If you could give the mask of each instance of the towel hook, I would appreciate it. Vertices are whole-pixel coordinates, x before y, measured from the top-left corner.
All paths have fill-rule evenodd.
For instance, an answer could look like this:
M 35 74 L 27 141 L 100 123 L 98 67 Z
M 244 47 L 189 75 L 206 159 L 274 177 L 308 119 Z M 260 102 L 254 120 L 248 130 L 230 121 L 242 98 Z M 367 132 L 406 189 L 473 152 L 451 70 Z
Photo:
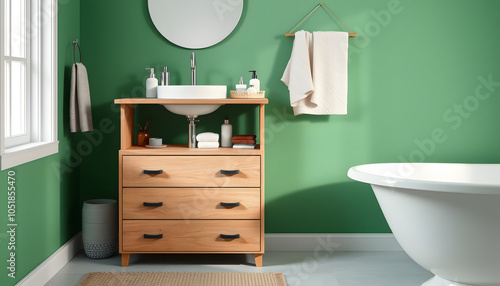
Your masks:
M 73 40 L 73 52 L 74 62 L 76 65 L 76 52 L 75 47 L 79 47 L 78 48 L 80 59 L 80 64 L 82 61 L 81 50 L 79 44 L 78 45 L 78 40 Z

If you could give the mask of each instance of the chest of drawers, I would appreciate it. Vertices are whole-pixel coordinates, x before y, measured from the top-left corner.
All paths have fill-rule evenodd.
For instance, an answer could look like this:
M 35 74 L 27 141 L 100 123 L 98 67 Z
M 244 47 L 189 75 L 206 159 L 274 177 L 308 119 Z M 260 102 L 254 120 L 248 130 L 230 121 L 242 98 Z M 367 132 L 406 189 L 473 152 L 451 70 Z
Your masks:
M 246 103 L 236 99 L 222 100 L 231 104 L 259 104 L 260 122 L 259 130 L 260 144 L 254 149 L 235 149 L 229 148 L 207 149 L 191 149 L 184 145 L 169 145 L 164 149 L 149 149 L 132 145 L 134 104 L 162 104 L 166 100 L 154 99 L 143 101 L 136 99 L 121 99 L 114 102 L 121 105 L 121 149 L 119 153 L 119 249 L 122 256 L 122 266 L 128 266 L 131 254 L 152 253 L 162 254 L 175 253 L 224 253 L 255 254 L 255 266 L 262 266 L 262 257 L 264 250 L 264 107 L 268 99 L 251 100 Z

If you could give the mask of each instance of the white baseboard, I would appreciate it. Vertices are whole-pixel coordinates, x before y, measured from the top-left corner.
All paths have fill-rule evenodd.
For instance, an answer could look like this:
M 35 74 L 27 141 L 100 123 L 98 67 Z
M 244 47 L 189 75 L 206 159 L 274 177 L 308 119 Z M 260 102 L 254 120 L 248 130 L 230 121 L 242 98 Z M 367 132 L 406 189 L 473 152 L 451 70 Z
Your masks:
M 337 251 L 403 251 L 393 234 L 362 234 L 354 233 L 348 234 L 326 233 L 309 234 L 303 233 L 285 233 L 283 234 L 265 233 L 265 251 L 326 251 L 330 252 Z
M 43 286 L 82 249 L 82 236 L 81 232 L 80 232 L 63 245 L 44 261 L 17 283 L 16 286 Z

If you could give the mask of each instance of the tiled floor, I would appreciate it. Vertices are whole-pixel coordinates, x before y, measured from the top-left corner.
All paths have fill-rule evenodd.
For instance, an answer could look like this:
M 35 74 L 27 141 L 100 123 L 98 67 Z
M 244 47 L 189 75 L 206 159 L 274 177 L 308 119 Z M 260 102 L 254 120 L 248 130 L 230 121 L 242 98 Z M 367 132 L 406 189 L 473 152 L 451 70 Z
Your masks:
M 172 272 L 279 272 L 284 273 L 288 286 L 377 286 L 419 286 L 434 275 L 414 263 L 404 252 L 321 252 L 315 254 L 311 252 L 266 252 L 263 257 L 263 268 L 254 267 L 253 255 L 131 255 L 130 267 L 120 267 L 120 256 L 101 260 L 93 260 L 86 257 L 82 252 L 74 258 L 57 274 L 45 285 L 52 286 L 68 286 L 77 285 L 87 272 L 155 271 Z

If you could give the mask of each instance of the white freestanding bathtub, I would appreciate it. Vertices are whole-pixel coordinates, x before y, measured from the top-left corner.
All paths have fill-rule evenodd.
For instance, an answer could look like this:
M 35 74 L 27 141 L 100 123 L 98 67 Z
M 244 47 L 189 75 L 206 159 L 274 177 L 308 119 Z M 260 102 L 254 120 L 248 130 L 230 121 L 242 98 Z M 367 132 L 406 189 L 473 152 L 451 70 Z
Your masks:
M 386 163 L 355 166 L 349 169 L 348 177 L 371 185 L 387 221 L 395 237 L 407 254 L 421 266 L 435 274 L 433 278 L 421 285 L 426 286 L 496 286 L 500 285 L 500 164 L 452 164 L 430 163 Z

